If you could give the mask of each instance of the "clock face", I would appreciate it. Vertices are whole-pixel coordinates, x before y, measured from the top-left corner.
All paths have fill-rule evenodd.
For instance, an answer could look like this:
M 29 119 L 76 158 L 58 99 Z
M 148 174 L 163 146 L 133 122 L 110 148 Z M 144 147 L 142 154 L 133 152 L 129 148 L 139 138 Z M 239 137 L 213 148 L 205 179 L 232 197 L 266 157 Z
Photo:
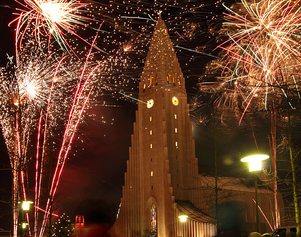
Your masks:
M 176 107 L 179 103 L 179 102 L 178 98 L 174 96 L 173 98 L 172 96 L 172 102 Z
M 151 99 L 147 101 L 147 108 L 150 108 L 154 105 L 154 101 L 155 100 Z

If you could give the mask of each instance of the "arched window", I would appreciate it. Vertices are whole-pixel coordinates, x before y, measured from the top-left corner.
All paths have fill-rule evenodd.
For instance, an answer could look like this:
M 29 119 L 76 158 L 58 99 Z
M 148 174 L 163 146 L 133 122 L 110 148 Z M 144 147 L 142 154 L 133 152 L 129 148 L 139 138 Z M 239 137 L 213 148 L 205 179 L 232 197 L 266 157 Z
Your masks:
M 155 204 L 152 204 L 151 207 L 150 212 L 151 222 L 150 220 L 151 229 L 151 233 L 156 233 L 157 231 L 157 217 L 156 208 Z

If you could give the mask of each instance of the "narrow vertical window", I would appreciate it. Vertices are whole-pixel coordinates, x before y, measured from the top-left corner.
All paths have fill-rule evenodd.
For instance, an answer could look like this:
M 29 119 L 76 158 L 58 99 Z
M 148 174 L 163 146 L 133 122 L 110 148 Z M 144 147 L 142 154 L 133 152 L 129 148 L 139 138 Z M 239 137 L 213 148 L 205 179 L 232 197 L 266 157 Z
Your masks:
M 153 176 L 153 171 L 151 171 L 151 176 Z
M 175 146 L 178 147 L 178 142 L 175 142 Z
M 152 121 L 152 117 L 150 115 L 150 121 Z
M 156 207 L 153 203 L 150 210 L 151 224 L 150 222 L 151 227 L 151 231 L 152 233 L 156 233 L 157 231 L 157 227 L 156 212 Z
M 150 148 L 152 149 L 152 144 L 150 144 Z
M 177 119 L 177 114 L 174 114 L 175 119 Z
M 152 84 L 152 73 L 151 73 L 149 79 L 149 83 L 151 87 Z
M 178 130 L 176 129 L 178 128 L 175 128 L 175 132 L 176 134 Z
M 152 135 L 152 130 L 150 130 L 150 135 Z

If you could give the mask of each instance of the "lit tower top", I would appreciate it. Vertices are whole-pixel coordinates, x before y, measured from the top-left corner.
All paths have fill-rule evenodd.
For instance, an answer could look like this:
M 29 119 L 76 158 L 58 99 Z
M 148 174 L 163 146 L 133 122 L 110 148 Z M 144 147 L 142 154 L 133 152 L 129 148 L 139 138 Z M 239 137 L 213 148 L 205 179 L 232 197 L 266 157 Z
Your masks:
M 160 15 L 156 24 L 153 36 L 151 41 L 149 50 L 146 59 L 144 69 L 142 73 L 141 79 L 139 87 L 141 92 L 141 90 L 145 90 L 152 87 L 165 87 L 167 86 L 181 88 L 179 87 L 185 88 L 185 81 L 174 49 L 165 24 Z

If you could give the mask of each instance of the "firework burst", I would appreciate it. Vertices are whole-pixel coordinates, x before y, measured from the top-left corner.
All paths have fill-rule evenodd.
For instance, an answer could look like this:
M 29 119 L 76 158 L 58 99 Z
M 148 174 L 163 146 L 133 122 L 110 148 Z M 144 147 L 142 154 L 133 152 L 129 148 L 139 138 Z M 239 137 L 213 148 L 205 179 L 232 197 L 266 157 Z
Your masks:
M 233 107 L 240 116 L 239 125 L 248 110 L 249 112 L 265 110 L 270 112 L 271 136 L 271 151 L 273 176 L 277 177 L 276 156 L 276 115 L 280 108 L 287 108 L 294 109 L 294 102 L 299 102 L 300 98 L 299 89 L 301 81 L 300 74 L 300 65 L 301 53 L 300 48 L 301 30 L 300 25 L 301 21 L 300 6 L 300 1 L 280 0 L 272 0 L 250 1 L 243 0 L 235 4 L 230 8 L 226 7 L 225 22 L 221 29 L 221 33 L 226 38 L 224 42 L 217 47 L 221 50 L 219 60 L 214 60 L 207 68 L 207 74 L 218 75 L 218 83 L 216 83 L 215 92 L 220 95 L 216 101 L 218 105 L 227 104 Z M 275 228 L 277 228 L 280 222 L 280 214 L 278 210 L 277 191 L 277 179 L 275 177 L 273 182 L 274 196 L 274 208 Z
M 266 110 L 270 105 L 271 101 L 286 99 L 293 93 L 298 92 L 299 84 L 299 74 L 301 54 L 300 49 L 301 30 L 300 25 L 301 17 L 299 9 L 300 1 L 289 1 L 267 0 L 254 2 L 250 3 L 244 0 L 230 8 L 226 7 L 227 12 L 225 15 L 225 22 L 222 28 L 222 34 L 227 35 L 228 39 L 217 48 L 223 49 L 220 54 L 220 59 L 213 61 L 208 67 L 208 73 L 218 70 L 221 74 L 218 78 L 224 95 L 224 101 L 233 105 L 242 102 L 243 114 L 247 111 L 250 106 L 252 101 L 256 99 L 256 104 L 262 104 Z M 288 102 L 291 107 L 293 105 Z M 233 100 L 229 99 L 230 96 Z
M 27 33 L 33 35 L 37 42 L 41 42 L 45 36 L 48 37 L 48 42 L 53 38 L 58 43 L 61 48 L 69 53 L 75 53 L 67 38 L 68 35 L 76 36 L 85 42 L 89 43 L 77 33 L 79 29 L 84 29 L 91 26 L 91 23 L 97 21 L 93 16 L 93 7 L 91 3 L 84 3 L 80 1 L 68 0 L 23 0 L 25 1 L 14 0 L 22 6 L 22 8 L 18 8 L 19 12 L 18 17 L 13 22 L 17 22 L 15 41 L 16 46 L 16 50 L 22 49 L 22 44 Z
M 78 125 L 82 121 L 85 110 L 96 95 L 96 90 L 100 93 L 110 93 L 119 99 L 122 94 L 131 99 L 137 91 L 137 82 L 140 76 L 154 24 L 160 11 L 169 28 L 170 34 L 184 69 L 188 76 L 198 78 L 197 74 L 188 70 L 188 65 L 201 57 L 208 57 L 209 47 L 196 48 L 192 46 L 204 35 L 200 29 L 207 28 L 207 22 L 216 17 L 211 7 L 217 7 L 221 1 L 206 3 L 198 0 L 168 1 L 164 4 L 156 1 L 141 1 L 131 0 L 124 4 L 112 1 L 107 5 L 99 6 L 97 15 L 92 4 L 69 0 L 15 0 L 19 5 L 15 38 L 16 52 L 16 64 L 11 63 L 7 69 L 1 72 L 1 80 L 0 93 L 4 95 L 0 103 L 1 109 L 1 121 L 13 168 L 15 204 L 14 217 L 14 236 L 17 232 L 18 220 L 17 201 L 31 198 L 35 204 L 34 223 L 32 230 L 34 236 L 43 236 L 62 174 L 69 155 Z M 84 53 L 78 52 L 79 42 L 82 38 L 79 30 L 88 28 L 94 29 L 92 22 L 103 22 L 101 35 L 102 39 L 97 42 L 98 48 L 107 53 L 97 54 L 92 54 L 92 49 L 97 47 L 87 39 L 83 52 L 89 51 L 88 55 L 83 62 L 77 61 L 72 55 L 81 58 Z M 58 44 L 62 50 L 54 51 Z M 212 35 L 204 36 L 211 41 Z M 89 38 L 89 33 L 85 33 L 85 37 Z M 69 56 L 63 54 L 67 51 Z M 50 184 L 49 188 L 46 183 Z
M 55 56 L 43 51 L 41 45 L 47 46 L 45 42 L 37 46 L 33 40 L 27 43 L 25 49 L 18 56 L 18 67 L 11 62 L 6 69 L 1 71 L 1 82 L 0 92 L 2 97 L 1 102 L 1 123 L 13 171 L 14 201 L 14 233 L 17 233 L 19 211 L 17 204 L 19 200 L 25 200 L 29 197 L 33 200 L 35 206 L 33 232 L 35 236 L 43 234 L 53 200 L 56 193 L 65 164 L 68 157 L 79 124 L 82 120 L 89 103 L 97 94 L 99 83 L 98 76 L 101 70 L 101 63 L 92 56 L 92 46 L 84 62 L 70 56 L 62 56 L 59 61 Z M 39 210 L 45 210 L 45 214 L 41 215 Z M 47 201 L 41 201 L 48 197 Z M 47 188 L 50 181 L 51 186 Z
M 120 98 L 121 94 L 126 99 L 131 100 L 132 97 L 137 97 L 137 87 L 142 71 L 148 50 L 153 28 L 160 12 L 162 17 L 165 22 L 179 59 L 183 73 L 187 77 L 187 81 L 198 81 L 200 68 L 197 60 L 205 61 L 211 58 L 210 52 L 214 46 L 210 45 L 214 42 L 214 31 L 208 34 L 207 30 L 211 22 L 218 17 L 218 13 L 220 5 L 220 0 L 211 2 L 195 0 L 173 1 L 164 1 L 130 0 L 125 3 L 110 1 L 110 4 L 99 7 L 100 17 L 100 21 L 104 21 L 102 29 L 109 33 L 103 34 L 103 41 L 98 43 L 99 48 L 108 53 L 111 60 L 106 63 L 109 73 L 103 74 L 103 78 L 109 82 L 108 85 L 114 97 Z M 197 47 L 195 46 L 203 43 L 203 47 Z

